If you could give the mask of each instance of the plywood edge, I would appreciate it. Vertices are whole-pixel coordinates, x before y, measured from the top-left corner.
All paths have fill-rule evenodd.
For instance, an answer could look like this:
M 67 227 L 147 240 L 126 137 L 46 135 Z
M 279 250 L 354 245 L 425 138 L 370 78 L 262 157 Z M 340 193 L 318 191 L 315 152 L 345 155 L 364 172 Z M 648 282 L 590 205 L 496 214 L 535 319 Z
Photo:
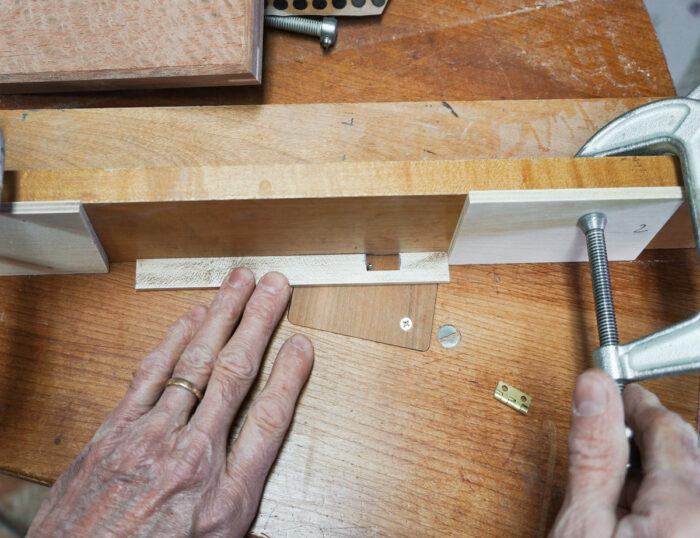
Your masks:
M 148 69 L 142 73 L 132 71 L 126 72 L 116 70 L 109 73 L 107 78 L 103 72 L 90 73 L 86 72 L 76 79 L 75 74 L 70 80 L 66 74 L 64 81 L 60 76 L 55 80 L 41 80 L 36 76 L 37 81 L 0 81 L 0 94 L 35 93 L 133 90 L 146 88 L 151 89 L 186 88 L 225 86 L 254 85 L 261 83 L 260 68 L 255 66 L 257 72 L 249 73 L 233 73 L 237 66 L 232 64 L 225 69 L 217 69 L 214 73 L 204 74 L 189 74 L 154 76 L 148 76 Z
M 576 202 L 593 201 L 658 200 L 683 200 L 683 187 L 678 186 L 674 187 L 608 188 L 560 189 L 521 190 L 515 191 L 471 191 L 467 197 L 474 203 L 518 204 L 526 202 Z
M 9 214 L 17 216 L 22 215 L 31 215 L 51 213 L 57 214 L 66 213 L 76 213 L 81 211 L 81 202 L 76 200 L 56 200 L 54 201 L 39 201 L 17 202 L 6 202 L 0 203 L 0 213 Z
M 275 271 L 285 274 L 292 286 L 370 285 L 440 283 L 449 282 L 449 271 L 446 252 L 433 252 L 429 253 L 400 253 L 400 269 L 395 271 L 367 271 L 365 256 L 361 254 L 345 255 L 279 256 L 223 258 L 194 258 L 137 260 L 135 286 L 137 290 L 199 288 L 218 288 L 230 271 L 236 267 L 244 266 L 250 268 L 258 281 L 266 272 Z

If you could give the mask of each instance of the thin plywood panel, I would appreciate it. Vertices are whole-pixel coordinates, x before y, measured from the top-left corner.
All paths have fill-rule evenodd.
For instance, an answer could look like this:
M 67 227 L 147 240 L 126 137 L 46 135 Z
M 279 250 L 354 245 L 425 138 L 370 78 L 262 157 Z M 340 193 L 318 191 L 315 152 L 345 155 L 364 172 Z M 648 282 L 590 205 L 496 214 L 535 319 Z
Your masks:
M 446 252 L 401 253 L 399 270 L 367 270 L 366 259 L 363 254 L 347 255 L 328 255 L 247 257 L 170 259 L 143 259 L 136 262 L 136 289 L 218 288 L 233 268 L 244 266 L 250 268 L 258 281 L 266 272 L 275 271 L 285 274 L 292 286 L 364 285 L 391 284 L 440 283 L 449 282 L 449 272 Z
M 298 287 L 294 289 L 288 316 L 289 321 L 296 325 L 388 344 L 420 351 L 427 351 L 430 347 L 437 290 L 437 284 L 359 287 L 354 286 L 313 288 L 307 287 Z
M 0 272 L 1 276 L 82 273 L 106 273 L 108 269 L 107 259 L 80 202 L 72 201 L 62 202 L 30 202 L 0 204 Z
M 0 36 L 0 89 L 1 93 L 56 91 L 253 84 L 261 80 L 262 0 L 215 0 L 204 2 L 197 0 L 123 0 L 112 2 L 92 0 L 65 0 L 60 2 L 24 0 L 0 0 L 3 26 Z
M 584 214 L 596 211 L 606 214 L 608 221 L 606 232 L 608 255 L 611 260 L 635 260 L 683 202 L 682 191 L 679 187 L 656 187 L 624 189 L 575 189 L 524 191 L 476 191 L 469 194 L 450 248 L 450 265 L 527 263 L 584 261 L 588 260 L 584 235 L 577 227 L 577 221 Z

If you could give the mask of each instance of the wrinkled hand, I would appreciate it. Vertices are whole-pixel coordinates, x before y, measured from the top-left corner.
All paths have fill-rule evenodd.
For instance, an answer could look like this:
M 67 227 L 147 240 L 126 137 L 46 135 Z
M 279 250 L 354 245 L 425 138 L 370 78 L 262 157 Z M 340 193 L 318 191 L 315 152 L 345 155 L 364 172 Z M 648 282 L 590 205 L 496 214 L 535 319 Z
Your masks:
M 600 370 L 591 370 L 580 376 L 575 389 L 571 433 L 569 440 L 569 481 L 564 502 L 551 533 L 554 537 L 591 537 L 700 536 L 700 454 L 697 434 L 689 424 L 662 406 L 655 395 L 636 384 L 627 386 L 622 398 L 613 380 Z M 629 447 L 625 434 L 625 419 L 634 432 L 642 457 L 643 475 L 626 476 Z
M 159 535 L 172 536 L 195 535 L 236 536 L 245 534 L 257 511 L 264 483 L 292 419 L 296 401 L 313 365 L 313 349 L 308 339 L 297 334 L 282 346 L 266 385 L 253 404 L 238 437 L 228 453 L 227 446 L 232 422 L 258 371 L 264 351 L 290 297 L 288 280 L 278 273 L 267 274 L 256 288 L 252 273 L 246 269 L 237 269 L 227 278 L 210 307 L 197 307 L 176 322 L 156 349 L 144 358 L 126 395 L 85 448 L 53 486 L 28 533 L 36 536 Z M 184 378 L 206 393 L 200 404 L 192 393 L 178 386 L 163 387 L 170 377 Z

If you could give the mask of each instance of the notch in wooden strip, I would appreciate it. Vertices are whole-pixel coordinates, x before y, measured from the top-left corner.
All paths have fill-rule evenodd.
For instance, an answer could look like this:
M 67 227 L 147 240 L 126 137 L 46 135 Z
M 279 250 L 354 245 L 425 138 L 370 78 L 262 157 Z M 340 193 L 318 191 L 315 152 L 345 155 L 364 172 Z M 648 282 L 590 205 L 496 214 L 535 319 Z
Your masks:
M 398 271 L 400 268 L 400 254 L 388 255 L 381 255 L 365 254 L 366 267 L 368 271 Z

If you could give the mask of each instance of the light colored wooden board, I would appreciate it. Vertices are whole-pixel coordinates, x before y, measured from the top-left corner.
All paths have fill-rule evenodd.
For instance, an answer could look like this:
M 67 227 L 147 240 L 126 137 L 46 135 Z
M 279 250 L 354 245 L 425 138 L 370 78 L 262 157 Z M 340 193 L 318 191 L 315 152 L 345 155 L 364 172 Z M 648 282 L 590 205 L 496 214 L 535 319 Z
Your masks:
M 104 273 L 108 271 L 107 259 L 80 202 L 74 201 L 62 202 L 29 202 L 0 204 L 0 276 L 17 275 L 66 274 L 73 273 Z
M 12 171 L 38 169 L 109 169 L 343 162 L 529 158 L 564 158 L 573 156 L 589 137 L 609 121 L 631 108 L 650 102 L 649 98 L 612 99 L 557 99 L 553 100 L 350 103 L 197 107 L 188 106 L 174 107 L 40 110 L 0 110 L 0 125 L 8 140 L 7 169 Z
M 262 14 L 263 8 L 261 0 L 241 0 L 234 2 L 215 0 L 204 3 L 196 0 L 155 1 L 125 0 L 114 2 L 67 0 L 60 2 L 36 2 L 29 0 L 0 0 L 0 10 L 3 14 L 3 31 L 0 40 L 0 92 L 19 92 L 52 91 L 251 84 L 261 82 Z
M 570 262 L 588 260 L 584 235 L 577 227 L 577 221 L 584 214 L 595 211 L 604 213 L 608 219 L 606 236 L 609 260 L 634 260 L 672 216 L 684 200 L 681 187 L 610 189 L 515 191 L 502 191 L 470 192 L 450 248 L 450 265 L 509 263 Z
M 141 259 L 136 262 L 136 289 L 218 288 L 233 268 L 243 266 L 248 267 L 255 275 L 257 280 L 270 270 L 284 273 L 292 286 L 365 285 L 390 284 L 439 283 L 449 282 L 449 272 L 446 252 L 430 252 L 426 253 L 403 253 L 399 255 L 400 261 L 400 270 L 389 271 L 367 270 L 365 256 L 361 254 L 349 255 L 294 256 L 180 259 Z
M 438 285 L 433 284 L 415 285 L 358 287 L 350 286 L 339 288 L 326 287 L 318 288 L 298 287 L 294 289 L 288 316 L 289 321 L 296 325 L 330 332 L 421 351 L 427 351 L 430 346 L 433 329 L 433 318 Z M 409 318 L 412 324 L 411 329 L 407 331 L 401 328 L 401 320 Z
M 341 7 L 335 7 L 331 1 L 323 2 L 327 5 L 323 8 L 319 7 L 314 7 L 314 2 L 310 0 L 301 2 L 299 8 L 296 7 L 297 2 L 287 1 L 287 8 L 276 8 L 274 3 L 270 0 L 265 9 L 265 15 L 284 16 L 292 15 L 299 16 L 318 16 L 322 15 L 327 16 L 331 15 L 339 17 L 346 16 L 364 16 L 381 15 L 384 11 L 387 5 L 387 0 L 376 1 L 370 0 L 364 0 L 357 5 L 351 1 L 343 2 L 345 5 Z

